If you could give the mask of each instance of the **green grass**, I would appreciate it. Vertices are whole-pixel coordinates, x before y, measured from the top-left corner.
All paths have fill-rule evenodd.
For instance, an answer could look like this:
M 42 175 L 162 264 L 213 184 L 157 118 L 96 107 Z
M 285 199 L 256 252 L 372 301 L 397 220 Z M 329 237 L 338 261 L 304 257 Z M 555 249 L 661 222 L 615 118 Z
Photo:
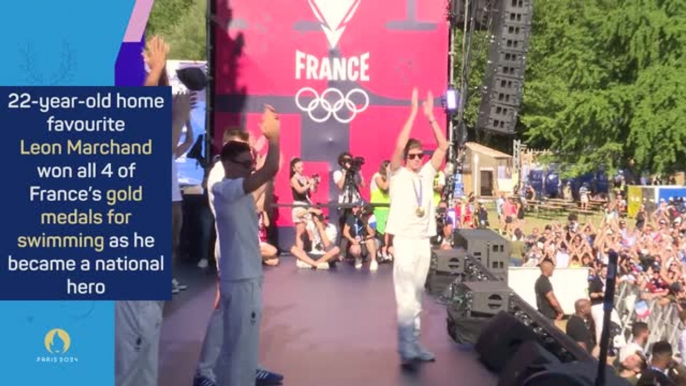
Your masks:
M 551 224 L 556 221 L 562 224 L 566 224 L 569 213 L 570 212 L 562 211 L 549 216 L 545 218 L 538 214 L 533 212 L 526 212 L 523 226 L 521 227 L 524 234 L 529 235 L 535 227 L 542 231 L 546 225 Z M 499 222 L 496 209 L 495 202 L 489 202 L 484 204 L 487 208 L 490 227 L 489 228 L 497 231 L 499 228 Z M 598 213 L 596 214 L 587 216 L 583 215 L 578 215 L 578 221 L 582 226 L 588 222 L 592 222 L 596 228 L 602 221 L 602 213 Z

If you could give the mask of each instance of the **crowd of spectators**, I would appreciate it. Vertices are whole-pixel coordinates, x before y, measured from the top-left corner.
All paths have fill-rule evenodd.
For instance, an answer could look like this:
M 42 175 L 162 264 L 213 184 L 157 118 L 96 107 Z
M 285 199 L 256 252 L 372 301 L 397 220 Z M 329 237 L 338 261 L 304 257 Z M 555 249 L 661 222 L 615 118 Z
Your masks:
M 686 331 L 680 330 L 679 347 L 674 347 L 667 341 L 669 337 L 659 337 L 657 341 L 649 342 L 650 330 L 662 327 L 650 325 L 647 303 L 653 304 L 658 307 L 675 307 L 681 322 L 686 321 L 686 205 L 681 198 L 660 201 L 649 210 L 643 204 L 634 218 L 628 218 L 626 211 L 626 203 L 619 193 L 603 209 L 600 220 L 580 222 L 576 214 L 569 214 L 566 222 L 553 221 L 541 228 L 535 227 L 526 235 L 521 226 L 507 227 L 508 220 L 502 221 L 501 232 L 511 239 L 513 265 L 541 268 L 542 274 L 536 285 L 539 310 L 548 312 L 551 319 L 562 319 L 562 312 L 555 298 L 553 288 L 544 284 L 555 268 L 588 268 L 588 298 L 577 300 L 574 313 L 565 324 L 568 335 L 594 355 L 598 356 L 603 314 L 603 301 L 606 290 L 607 268 L 610 250 L 619 253 L 617 277 L 617 286 L 622 288 L 623 299 L 629 298 L 634 303 L 628 308 L 632 318 L 621 320 L 615 309 L 611 319 L 610 337 L 618 336 L 621 329 L 620 323 L 628 323 L 629 340 L 613 339 L 612 346 L 616 346 L 614 363 L 619 375 L 638 385 L 682 385 L 686 374 Z M 675 355 L 680 361 L 674 360 Z

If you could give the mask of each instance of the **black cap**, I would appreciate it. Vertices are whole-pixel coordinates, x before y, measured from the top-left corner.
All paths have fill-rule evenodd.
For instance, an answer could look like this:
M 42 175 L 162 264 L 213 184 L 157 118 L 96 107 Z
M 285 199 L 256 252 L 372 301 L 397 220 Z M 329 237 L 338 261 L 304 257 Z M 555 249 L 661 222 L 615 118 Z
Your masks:
M 198 91 L 202 90 L 206 87 L 207 83 L 207 78 L 204 72 L 200 68 L 194 67 L 189 67 L 187 68 L 179 69 L 176 71 L 179 81 L 191 91 Z

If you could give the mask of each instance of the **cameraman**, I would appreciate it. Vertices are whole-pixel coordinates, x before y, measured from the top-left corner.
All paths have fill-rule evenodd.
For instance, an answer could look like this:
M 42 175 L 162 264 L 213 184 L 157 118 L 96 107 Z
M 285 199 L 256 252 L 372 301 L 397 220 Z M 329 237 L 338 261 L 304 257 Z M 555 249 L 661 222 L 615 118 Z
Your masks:
M 365 186 L 364 180 L 361 171 L 361 167 L 364 163 L 364 159 L 360 157 L 353 158 L 349 152 L 342 152 L 338 158 L 338 163 L 341 168 L 333 173 L 333 179 L 340 192 L 339 193 L 338 204 L 353 204 L 361 199 L 359 188 Z
M 338 163 L 341 169 L 337 170 L 333 173 L 333 180 L 339 190 L 338 204 L 352 204 L 360 201 L 361 197 L 359 187 L 365 187 L 364 180 L 360 169 L 365 160 L 360 157 L 353 158 L 349 152 L 342 152 L 338 158 Z M 351 213 L 351 208 L 339 208 L 339 229 L 343 229 L 347 218 Z M 342 236 L 340 244 L 340 249 L 342 253 L 346 253 L 348 245 L 348 240 Z
M 440 201 L 436 210 L 436 220 L 437 230 L 435 238 L 432 239 L 434 246 L 440 247 L 440 249 L 452 249 L 453 245 L 453 238 L 454 226 L 453 219 L 448 214 L 448 206 L 446 201 Z
M 369 224 L 369 218 L 372 214 L 372 210 L 362 202 L 358 202 L 352 209 L 352 215 L 348 216 L 343 229 L 343 238 L 350 242 L 350 253 L 355 259 L 355 269 L 362 269 L 362 257 L 367 256 L 370 258 L 370 271 L 376 271 L 378 268 L 378 262 L 376 261 L 377 243 L 376 245 L 375 231 Z

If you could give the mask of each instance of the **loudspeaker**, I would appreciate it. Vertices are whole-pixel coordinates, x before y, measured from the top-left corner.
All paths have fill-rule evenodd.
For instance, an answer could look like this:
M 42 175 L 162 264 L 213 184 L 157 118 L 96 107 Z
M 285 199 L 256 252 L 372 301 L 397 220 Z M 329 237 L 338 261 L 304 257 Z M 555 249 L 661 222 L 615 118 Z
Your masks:
M 533 10 L 532 0 L 506 0 L 499 3 L 497 24 L 495 35 L 491 40 L 488 56 L 488 67 L 486 71 L 484 85 L 482 89 L 482 98 L 477 123 L 477 127 L 506 134 L 514 134 L 518 116 L 518 111 L 521 104 L 525 70 L 526 54 L 529 47 Z
M 516 353 L 522 344 L 529 341 L 534 341 L 540 343 L 538 337 L 533 330 L 522 323 L 514 317 L 506 312 L 501 312 L 492 318 L 488 324 L 482 331 L 476 344 L 475 348 L 485 366 L 491 370 L 499 374 L 504 370 L 507 363 Z
M 447 289 L 456 281 L 460 281 L 462 277 L 445 274 L 436 273 L 432 269 L 427 276 L 427 280 L 425 286 L 427 292 L 431 295 L 441 295 L 445 294 Z
M 445 250 L 437 249 L 432 250 L 431 265 L 429 273 L 427 276 L 426 288 L 430 294 L 436 295 L 444 293 L 447 288 L 457 279 L 461 280 L 465 270 L 466 253 L 464 250 L 454 249 Z
M 510 242 L 492 230 L 478 229 L 460 229 L 455 232 L 454 245 L 458 247 L 464 248 L 467 252 L 501 280 L 507 282 L 507 274 L 509 269 L 510 255 Z
M 450 275 L 454 276 L 464 274 L 466 254 L 465 250 L 455 249 L 444 250 L 442 249 L 434 249 L 432 252 L 432 269 L 437 273 Z
M 470 316 L 492 316 L 497 314 L 502 311 L 508 312 L 509 308 L 509 304 L 510 290 L 505 283 L 498 281 L 480 281 L 478 282 L 463 282 L 458 285 L 454 292 L 452 300 L 458 303 L 457 299 L 459 298 L 461 302 L 460 307 L 466 311 Z
M 457 344 L 475 344 L 483 329 L 491 318 L 469 316 L 458 310 L 447 307 L 447 326 L 448 334 Z
M 514 386 L 521 385 L 524 380 L 535 374 L 544 370 L 546 365 L 561 363 L 553 354 L 545 349 L 535 341 L 530 341 L 522 344 L 513 357 L 508 362 L 499 381 L 498 386 Z
M 596 380 L 598 361 L 584 361 L 582 362 L 576 362 L 553 364 L 544 366 L 544 370 L 531 376 L 518 385 L 527 386 L 546 386 L 550 385 L 561 386 L 593 386 Z M 626 380 L 617 376 L 614 370 L 608 366 L 605 366 L 605 386 L 628 386 L 631 384 Z

